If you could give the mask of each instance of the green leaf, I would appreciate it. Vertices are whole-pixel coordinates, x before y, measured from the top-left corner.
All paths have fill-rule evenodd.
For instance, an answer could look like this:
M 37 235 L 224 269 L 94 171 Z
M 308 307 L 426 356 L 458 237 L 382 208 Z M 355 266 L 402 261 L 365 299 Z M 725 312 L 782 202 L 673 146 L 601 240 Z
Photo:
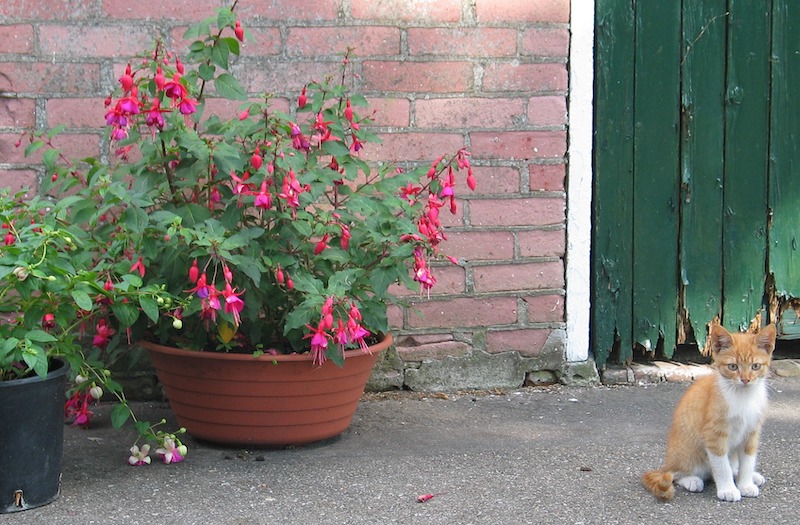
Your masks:
M 112 312 L 119 322 L 122 328 L 126 328 L 131 326 L 135 323 L 139 316 L 139 312 L 138 308 L 127 303 L 116 303 L 112 305 Z
M 157 322 L 159 317 L 159 310 L 158 303 L 152 298 L 148 296 L 140 296 L 139 303 L 143 311 L 152 322 Z
M 23 360 L 39 377 L 44 378 L 47 374 L 47 357 L 45 352 L 40 346 L 32 345 L 29 350 L 23 353 Z
M 30 156 L 46 144 L 42 141 L 35 141 L 26 146 L 24 152 L 24 156 L 28 158 Z
M 221 38 L 221 42 L 225 44 L 228 48 L 230 52 L 238 56 L 240 53 L 240 46 L 239 42 L 236 38 L 230 37 Z
M 207 82 L 213 80 L 216 69 L 213 65 L 204 63 L 198 67 L 198 71 L 200 78 Z
M 33 342 L 47 343 L 56 342 L 59 340 L 52 335 L 42 330 L 30 330 L 26 335 L 26 339 L 27 339 Z
M 217 13 L 217 27 L 220 29 L 232 26 L 236 20 L 236 16 L 234 12 L 229 8 L 220 8 Z
M 79 290 L 73 290 L 71 294 L 77 306 L 83 310 L 87 311 L 91 311 L 93 307 L 93 302 L 90 296 L 86 292 Z
M 145 230 L 149 222 L 149 218 L 145 210 L 137 207 L 128 207 L 123 214 L 123 219 L 124 223 L 130 232 L 140 234 Z
M 110 416 L 113 428 L 118 429 L 122 427 L 130 417 L 130 411 L 127 405 L 121 403 L 116 405 L 112 408 Z
M 322 149 L 325 154 L 331 155 L 335 157 L 341 157 L 346 156 L 350 154 L 350 149 L 340 141 L 330 141 L 326 141 L 322 143 Z
M 228 47 L 225 43 L 217 41 L 211 49 L 211 61 L 218 66 L 224 69 L 228 69 L 229 65 L 229 59 L 230 51 Z
M 222 97 L 234 100 L 246 100 L 247 98 L 246 93 L 238 81 L 230 73 L 223 73 L 216 78 L 214 82 L 215 90 L 216 88 L 218 94 Z

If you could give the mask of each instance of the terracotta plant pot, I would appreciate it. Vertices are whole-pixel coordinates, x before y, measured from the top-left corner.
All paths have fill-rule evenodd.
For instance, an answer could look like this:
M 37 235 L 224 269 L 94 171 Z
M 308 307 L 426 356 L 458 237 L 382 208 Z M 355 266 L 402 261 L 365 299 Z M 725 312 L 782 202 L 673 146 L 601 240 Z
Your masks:
M 371 354 L 356 350 L 347 351 L 344 366 L 340 367 L 327 360 L 322 367 L 313 365 L 309 355 L 263 355 L 256 358 L 249 354 L 238 354 L 192 351 L 145 342 L 141 345 L 149 351 L 157 374 L 179 424 L 195 438 L 228 445 L 269 447 L 307 444 L 336 436 L 348 429 L 378 354 L 392 344 L 393 338 L 389 335 L 371 348 Z

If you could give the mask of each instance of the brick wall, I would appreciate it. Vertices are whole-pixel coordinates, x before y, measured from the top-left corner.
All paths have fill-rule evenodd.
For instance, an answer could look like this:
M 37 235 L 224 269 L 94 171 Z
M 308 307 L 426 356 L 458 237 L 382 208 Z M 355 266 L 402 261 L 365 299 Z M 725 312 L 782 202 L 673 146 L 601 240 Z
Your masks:
M 251 92 L 272 91 L 284 96 L 287 109 L 292 107 L 294 94 L 306 80 L 335 72 L 343 49 L 355 46 L 356 87 L 379 109 L 377 124 L 385 142 L 370 157 L 427 161 L 466 142 L 472 152 L 478 188 L 474 194 L 463 190 L 458 214 L 447 218 L 449 229 L 446 251 L 460 260 L 460 266 L 438 267 L 438 285 L 430 300 L 414 300 L 422 315 L 393 308 L 391 314 L 400 334 L 396 352 L 387 357 L 378 384 L 425 389 L 513 386 L 538 369 L 556 370 L 563 359 L 564 301 L 566 107 L 569 0 L 240 0 L 237 12 L 256 40 L 246 44 L 235 72 Z M 23 130 L 66 124 L 67 131 L 58 142 L 75 156 L 104 152 L 102 100 L 111 92 L 127 59 L 151 45 L 153 34 L 161 35 L 178 50 L 184 28 L 226 2 L 219 0 L 173 0 L 169 2 L 136 2 L 129 0 L 3 0 L 0 4 L 0 186 L 34 188 L 44 173 L 14 146 Z

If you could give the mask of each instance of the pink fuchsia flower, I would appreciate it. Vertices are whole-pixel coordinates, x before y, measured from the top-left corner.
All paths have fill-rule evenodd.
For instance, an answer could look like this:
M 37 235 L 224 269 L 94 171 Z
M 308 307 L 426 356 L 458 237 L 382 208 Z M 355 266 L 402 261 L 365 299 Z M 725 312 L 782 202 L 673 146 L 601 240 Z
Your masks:
M 141 277 L 144 277 L 146 270 L 143 262 L 143 258 L 140 256 L 137 261 L 131 267 L 129 271 L 132 273 L 137 271 Z
M 244 29 L 243 29 L 239 20 L 236 20 L 234 29 L 234 33 L 236 37 L 240 42 L 244 42 Z
M 90 422 L 91 417 L 94 413 L 89 409 L 90 403 L 93 399 L 88 390 L 78 390 L 65 402 L 65 418 L 73 417 L 72 426 L 88 427 Z M 78 382 L 78 377 L 75 381 Z M 85 378 L 82 380 L 85 382 Z
M 152 463 L 151 462 L 151 458 L 149 457 L 150 445 L 145 443 L 140 449 L 137 445 L 133 445 L 130 450 L 131 455 L 128 459 L 129 465 L 134 466 L 140 466 Z
M 95 334 L 93 338 L 93 345 L 99 348 L 105 348 L 108 344 L 115 333 L 115 331 L 108 324 L 106 319 L 100 319 L 97 323 L 95 329 Z
M 244 293 L 244 291 L 236 292 L 234 288 L 231 287 L 230 283 L 226 283 L 226 287 L 222 294 L 225 298 L 225 312 L 234 316 L 234 323 L 237 327 L 241 323 L 240 314 L 244 307 L 244 302 L 239 296 Z
M 301 93 L 298 97 L 297 104 L 299 109 L 303 109 L 307 102 L 306 87 L 305 85 L 302 89 Z
M 262 181 L 260 191 L 256 193 L 254 191 L 253 195 L 255 195 L 254 205 L 259 208 L 265 209 L 269 209 L 271 206 L 271 195 L 268 189 L 266 181 Z
M 329 335 L 325 332 L 324 322 L 322 322 L 315 328 L 310 325 L 305 325 L 311 332 L 303 338 L 311 338 L 311 346 L 312 364 L 322 366 L 326 359 L 326 353 Z
M 177 463 L 182 461 L 187 452 L 187 448 L 179 442 L 177 443 L 172 437 L 168 437 L 162 440 L 162 447 L 158 448 L 156 452 L 165 464 Z
M 56 326 L 56 322 L 55 317 L 53 313 L 46 313 L 42 318 L 42 325 L 45 330 L 50 330 Z

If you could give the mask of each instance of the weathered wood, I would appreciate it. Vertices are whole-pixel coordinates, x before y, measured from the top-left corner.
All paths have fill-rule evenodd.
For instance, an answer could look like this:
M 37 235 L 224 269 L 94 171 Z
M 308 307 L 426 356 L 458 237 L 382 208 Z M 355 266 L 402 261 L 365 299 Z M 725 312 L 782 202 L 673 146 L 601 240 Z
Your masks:
M 675 344 L 677 311 L 679 178 L 679 89 L 681 46 L 680 36 L 681 20 L 680 2 L 637 2 L 636 7 L 636 38 L 634 158 L 633 261 L 633 338 L 635 343 L 654 350 L 660 339 L 665 351 L 671 354 Z
M 723 324 L 730 330 L 744 329 L 762 308 L 766 276 L 765 258 L 767 251 L 767 163 L 769 128 L 770 32 L 770 5 L 766 2 L 751 2 L 743 0 L 730 0 L 729 7 L 726 107 L 726 129 L 724 189 L 724 227 L 723 238 L 724 278 Z
M 632 311 L 632 240 L 633 134 L 633 105 L 634 29 L 632 3 L 613 0 L 598 0 L 596 4 L 596 38 L 595 131 L 594 148 L 597 153 L 593 181 L 594 208 L 592 261 L 593 267 L 592 346 L 598 367 L 603 368 L 615 343 L 615 334 L 619 335 L 621 352 L 620 361 L 629 359 L 631 346 L 630 331 Z
M 772 212 L 772 225 L 769 235 L 769 271 L 773 274 L 776 295 L 782 298 L 800 297 L 800 178 L 800 99 L 797 92 L 800 87 L 800 3 L 795 0 L 775 0 L 772 27 L 772 64 L 771 107 L 769 199 Z
M 685 343 L 691 329 L 699 346 L 703 347 L 707 333 L 706 325 L 722 312 L 722 216 L 724 137 L 725 46 L 727 15 L 725 0 L 704 0 L 703 2 L 684 2 L 682 46 L 681 144 L 681 201 L 680 256 L 682 292 L 679 296 L 684 326 L 679 326 L 679 343 Z

